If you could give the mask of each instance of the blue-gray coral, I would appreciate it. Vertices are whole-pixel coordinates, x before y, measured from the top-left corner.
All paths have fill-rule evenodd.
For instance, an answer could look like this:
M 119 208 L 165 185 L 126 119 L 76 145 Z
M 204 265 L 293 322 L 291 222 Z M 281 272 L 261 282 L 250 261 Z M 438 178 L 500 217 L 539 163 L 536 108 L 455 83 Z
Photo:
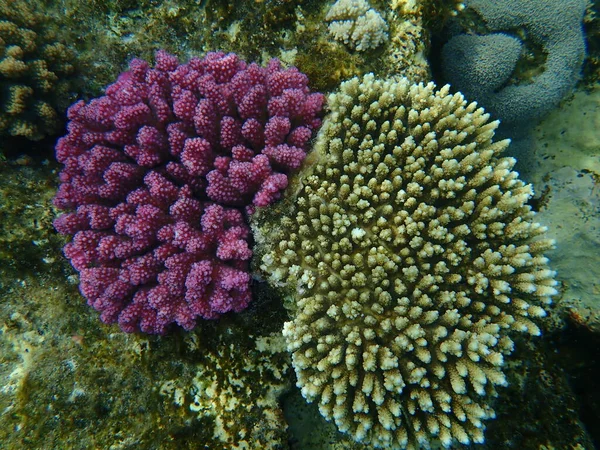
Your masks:
M 446 45 L 444 51 L 444 67 L 446 71 L 447 78 L 452 80 L 453 84 L 470 89 L 470 95 L 475 99 L 484 98 L 488 93 L 499 90 L 509 79 L 521 54 L 522 48 L 522 43 L 518 38 L 502 33 L 493 33 L 485 36 L 465 34 L 460 34 L 452 38 Z M 460 61 L 460 64 L 453 64 L 453 61 Z
M 586 0 L 469 0 L 466 8 L 478 13 L 490 34 L 460 34 L 451 38 L 442 50 L 442 64 L 445 78 L 471 100 L 477 100 L 491 113 L 507 122 L 525 121 L 538 119 L 555 106 L 571 91 L 579 79 L 585 52 L 585 47 L 582 23 Z M 528 52 L 528 47 L 541 49 L 543 64 L 541 72 L 530 79 L 515 81 L 511 80 L 520 56 Z

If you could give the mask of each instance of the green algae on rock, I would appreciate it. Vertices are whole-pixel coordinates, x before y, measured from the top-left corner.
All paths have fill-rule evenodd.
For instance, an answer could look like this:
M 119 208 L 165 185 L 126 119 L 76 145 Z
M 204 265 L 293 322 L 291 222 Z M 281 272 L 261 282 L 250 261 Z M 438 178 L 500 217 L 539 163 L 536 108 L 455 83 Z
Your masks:
M 285 448 L 287 434 L 278 398 L 289 385 L 290 356 L 272 335 L 281 329 L 282 314 L 274 315 L 278 305 L 262 304 L 266 308 L 271 308 L 268 322 L 263 321 L 267 315 L 252 310 L 214 322 L 203 323 L 191 333 L 176 333 L 162 338 L 121 333 L 116 326 L 103 326 L 90 314 L 75 287 L 62 284 L 57 277 L 28 275 L 1 290 L 3 301 L 0 305 L 0 386 L 0 441 L 3 449 L 44 448 L 182 449 Z M 174 404 L 177 399 L 186 408 Z M 198 404 L 195 412 L 189 407 Z M 200 387 L 211 388 L 201 392 Z
M 197 416 L 198 420 L 210 420 L 215 444 L 230 448 L 253 448 L 276 449 L 284 448 L 287 440 L 287 427 L 279 402 L 280 396 L 291 387 L 289 374 L 290 362 L 282 336 L 278 331 L 270 335 L 250 335 L 244 340 L 232 340 L 224 334 L 214 338 L 218 345 L 203 349 L 204 345 L 193 333 L 184 339 L 188 346 L 198 351 L 198 357 L 192 366 L 197 370 L 193 379 L 178 377 L 166 380 L 161 386 L 159 392 L 192 416 Z
M 515 159 L 499 157 L 509 141 L 492 142 L 498 122 L 489 122 L 489 116 L 474 103 L 468 104 L 460 93 L 451 96 L 448 85 L 437 92 L 433 83 L 412 85 L 406 80 L 381 80 L 369 75 L 344 82 L 339 91 L 328 98 L 331 112 L 320 131 L 312 158 L 313 163 L 292 185 L 286 201 L 253 217 L 260 269 L 272 284 L 283 287 L 292 302 L 293 319 L 285 324 L 284 331 L 303 396 L 310 401 L 318 400 L 321 414 L 359 441 L 376 446 L 418 447 L 439 439 L 443 445 L 483 441 L 484 420 L 493 418 L 492 400 L 498 394 L 495 387 L 505 385 L 504 358 L 514 350 L 510 332 L 541 333 L 535 319 L 543 316 L 557 285 L 543 253 L 554 246 L 527 204 L 533 190 L 512 171 Z
M 52 222 L 58 212 L 52 203 L 56 173 L 49 166 L 37 167 L 17 164 L 22 161 L 17 160 L 0 166 L 0 228 L 0 287 L 25 273 L 50 274 L 62 274 L 69 271 L 67 263 L 62 259 L 60 249 L 65 240 L 55 233 L 52 226 Z M 23 163 L 27 163 L 28 159 L 23 157 Z

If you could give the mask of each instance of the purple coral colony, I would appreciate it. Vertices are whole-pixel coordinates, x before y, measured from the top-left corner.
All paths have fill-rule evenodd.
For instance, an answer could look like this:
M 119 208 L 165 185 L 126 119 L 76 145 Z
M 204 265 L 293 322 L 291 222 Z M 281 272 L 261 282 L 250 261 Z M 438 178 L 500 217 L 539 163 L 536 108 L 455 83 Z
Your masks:
M 80 290 L 105 323 L 117 322 L 124 331 L 163 334 L 173 322 L 188 330 L 195 326 L 197 318 L 214 319 L 226 312 L 244 310 L 251 299 L 249 263 L 252 253 L 246 215 L 277 200 L 288 183 L 287 174 L 299 168 L 305 157 L 309 140 L 320 125 L 324 95 L 310 92 L 307 77 L 295 68 L 283 69 L 276 59 L 265 68 L 240 60 L 235 54 L 209 53 L 202 59 L 194 58 L 184 65 L 165 51 L 157 51 L 155 67 L 137 58 L 100 99 L 76 102 L 68 111 L 68 132 L 56 145 L 57 160 L 65 165 L 60 175 L 61 184 L 55 199 L 56 206 L 67 211 L 54 222 L 61 234 L 74 235 L 63 251 L 80 275 Z

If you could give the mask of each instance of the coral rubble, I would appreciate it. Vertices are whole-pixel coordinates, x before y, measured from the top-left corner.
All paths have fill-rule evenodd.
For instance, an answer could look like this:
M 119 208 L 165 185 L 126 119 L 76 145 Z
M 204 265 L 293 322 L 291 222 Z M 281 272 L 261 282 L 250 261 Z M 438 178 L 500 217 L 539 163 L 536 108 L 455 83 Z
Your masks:
M 177 378 L 166 380 L 160 388 L 161 395 L 171 399 L 175 405 L 186 408 L 188 413 L 196 416 L 201 420 L 210 419 L 214 424 L 213 434 L 216 441 L 242 448 L 282 449 L 287 439 L 287 425 L 284 420 L 279 404 L 279 397 L 290 388 L 289 370 L 290 364 L 281 333 L 277 332 L 267 336 L 251 336 L 241 341 L 238 334 L 235 341 L 222 337 L 215 337 L 219 345 L 209 349 L 201 348 L 196 366 L 197 370 L 192 380 Z M 203 343 L 191 336 L 185 339 L 193 346 L 202 347 Z

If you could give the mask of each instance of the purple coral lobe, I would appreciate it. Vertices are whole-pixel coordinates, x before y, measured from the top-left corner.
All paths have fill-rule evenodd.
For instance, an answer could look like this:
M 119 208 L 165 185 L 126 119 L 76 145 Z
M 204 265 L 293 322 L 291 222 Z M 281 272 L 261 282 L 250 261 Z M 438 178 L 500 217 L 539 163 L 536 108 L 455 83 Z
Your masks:
M 276 201 L 288 184 L 287 176 L 302 164 L 312 135 L 320 125 L 324 95 L 310 92 L 307 77 L 295 68 L 285 69 L 274 59 L 265 68 L 244 62 L 235 55 L 216 52 L 180 65 L 176 57 L 158 50 L 154 67 L 136 58 L 100 98 L 88 102 L 78 101 L 68 110 L 68 134 L 57 141 L 56 157 L 64 166 L 60 175 L 61 184 L 53 203 L 66 212 L 55 220 L 56 231 L 74 237 L 63 251 L 80 275 L 80 290 L 105 323 L 117 322 L 124 331 L 163 334 L 174 323 L 188 330 L 194 327 L 198 318 L 213 319 L 226 312 L 243 310 L 251 299 L 249 265 L 252 251 L 249 245 L 250 233 L 245 214 Z

